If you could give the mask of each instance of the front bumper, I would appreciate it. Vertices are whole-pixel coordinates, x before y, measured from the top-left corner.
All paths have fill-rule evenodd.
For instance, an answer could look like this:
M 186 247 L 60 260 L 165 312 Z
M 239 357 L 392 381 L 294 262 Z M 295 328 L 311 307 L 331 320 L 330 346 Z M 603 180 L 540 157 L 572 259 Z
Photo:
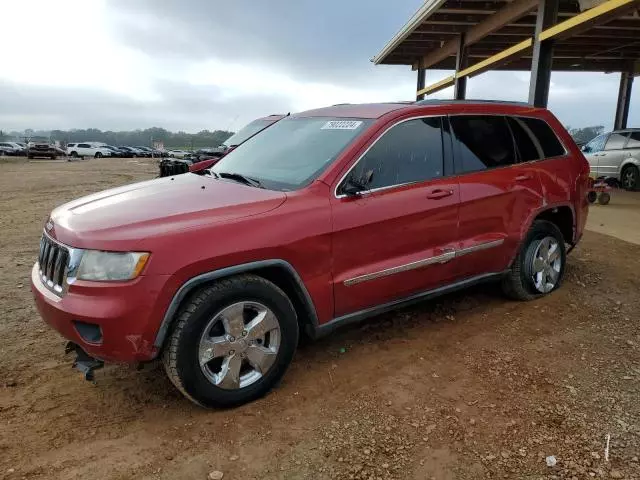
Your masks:
M 88 354 L 98 359 L 111 362 L 137 363 L 152 360 L 157 354 L 157 350 L 153 346 L 158 327 L 162 319 L 162 314 L 158 309 L 158 298 L 169 277 L 164 275 L 141 276 L 132 281 L 112 283 L 76 281 L 63 297 L 59 297 L 44 287 L 39 275 L 39 267 L 37 262 L 32 269 L 31 286 L 37 308 L 43 320 L 56 330 L 64 337 L 80 346 Z M 86 324 L 99 327 L 100 337 L 87 335 L 83 328 Z

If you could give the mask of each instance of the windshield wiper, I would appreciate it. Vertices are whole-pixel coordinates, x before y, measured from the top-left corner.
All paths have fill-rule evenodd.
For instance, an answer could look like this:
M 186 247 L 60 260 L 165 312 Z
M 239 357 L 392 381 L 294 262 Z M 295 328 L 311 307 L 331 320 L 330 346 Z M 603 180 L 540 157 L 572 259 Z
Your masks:
M 264 188 L 264 187 L 259 180 L 238 173 L 230 172 L 217 172 L 217 175 L 222 178 L 227 178 L 238 181 L 247 185 L 256 187 L 260 188 Z

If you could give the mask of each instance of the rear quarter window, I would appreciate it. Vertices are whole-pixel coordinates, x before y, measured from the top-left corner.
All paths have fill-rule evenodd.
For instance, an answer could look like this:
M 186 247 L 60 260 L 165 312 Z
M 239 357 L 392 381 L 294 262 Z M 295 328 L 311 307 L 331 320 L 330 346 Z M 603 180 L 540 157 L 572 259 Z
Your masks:
M 630 149 L 630 148 L 634 148 L 635 149 L 640 148 L 640 131 L 635 131 L 630 133 L 629 139 L 627 143 L 625 148 Z
M 545 158 L 555 157 L 564 155 L 566 151 L 562 144 L 553 130 L 545 121 L 537 118 L 520 117 L 519 119 L 527 126 L 536 139 L 537 139 L 542 150 Z

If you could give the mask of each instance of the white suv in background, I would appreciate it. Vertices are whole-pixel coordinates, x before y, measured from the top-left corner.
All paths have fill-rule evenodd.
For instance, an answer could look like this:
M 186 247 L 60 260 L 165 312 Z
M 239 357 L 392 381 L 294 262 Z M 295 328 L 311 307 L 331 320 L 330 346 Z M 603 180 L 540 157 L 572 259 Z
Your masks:
M 615 179 L 625 190 L 640 190 L 640 129 L 625 129 L 603 134 L 595 138 L 585 145 L 582 150 L 590 165 L 591 173 L 595 178 Z
M 71 157 L 92 157 L 97 158 L 108 157 L 112 156 L 112 151 L 101 144 L 97 144 L 92 142 L 88 142 L 86 143 L 69 143 L 67 146 L 67 154 Z

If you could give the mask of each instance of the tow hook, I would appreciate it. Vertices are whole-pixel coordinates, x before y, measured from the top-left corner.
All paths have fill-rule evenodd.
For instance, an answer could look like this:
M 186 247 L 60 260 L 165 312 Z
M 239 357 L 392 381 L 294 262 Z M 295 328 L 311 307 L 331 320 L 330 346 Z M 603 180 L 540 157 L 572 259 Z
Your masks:
M 88 355 L 80 346 L 72 342 L 68 342 L 65 347 L 65 354 L 68 354 L 72 352 L 76 352 L 76 358 L 73 363 L 72 367 L 78 369 L 84 376 L 85 380 L 94 382 L 94 371 L 103 367 L 104 366 L 104 362 Z

